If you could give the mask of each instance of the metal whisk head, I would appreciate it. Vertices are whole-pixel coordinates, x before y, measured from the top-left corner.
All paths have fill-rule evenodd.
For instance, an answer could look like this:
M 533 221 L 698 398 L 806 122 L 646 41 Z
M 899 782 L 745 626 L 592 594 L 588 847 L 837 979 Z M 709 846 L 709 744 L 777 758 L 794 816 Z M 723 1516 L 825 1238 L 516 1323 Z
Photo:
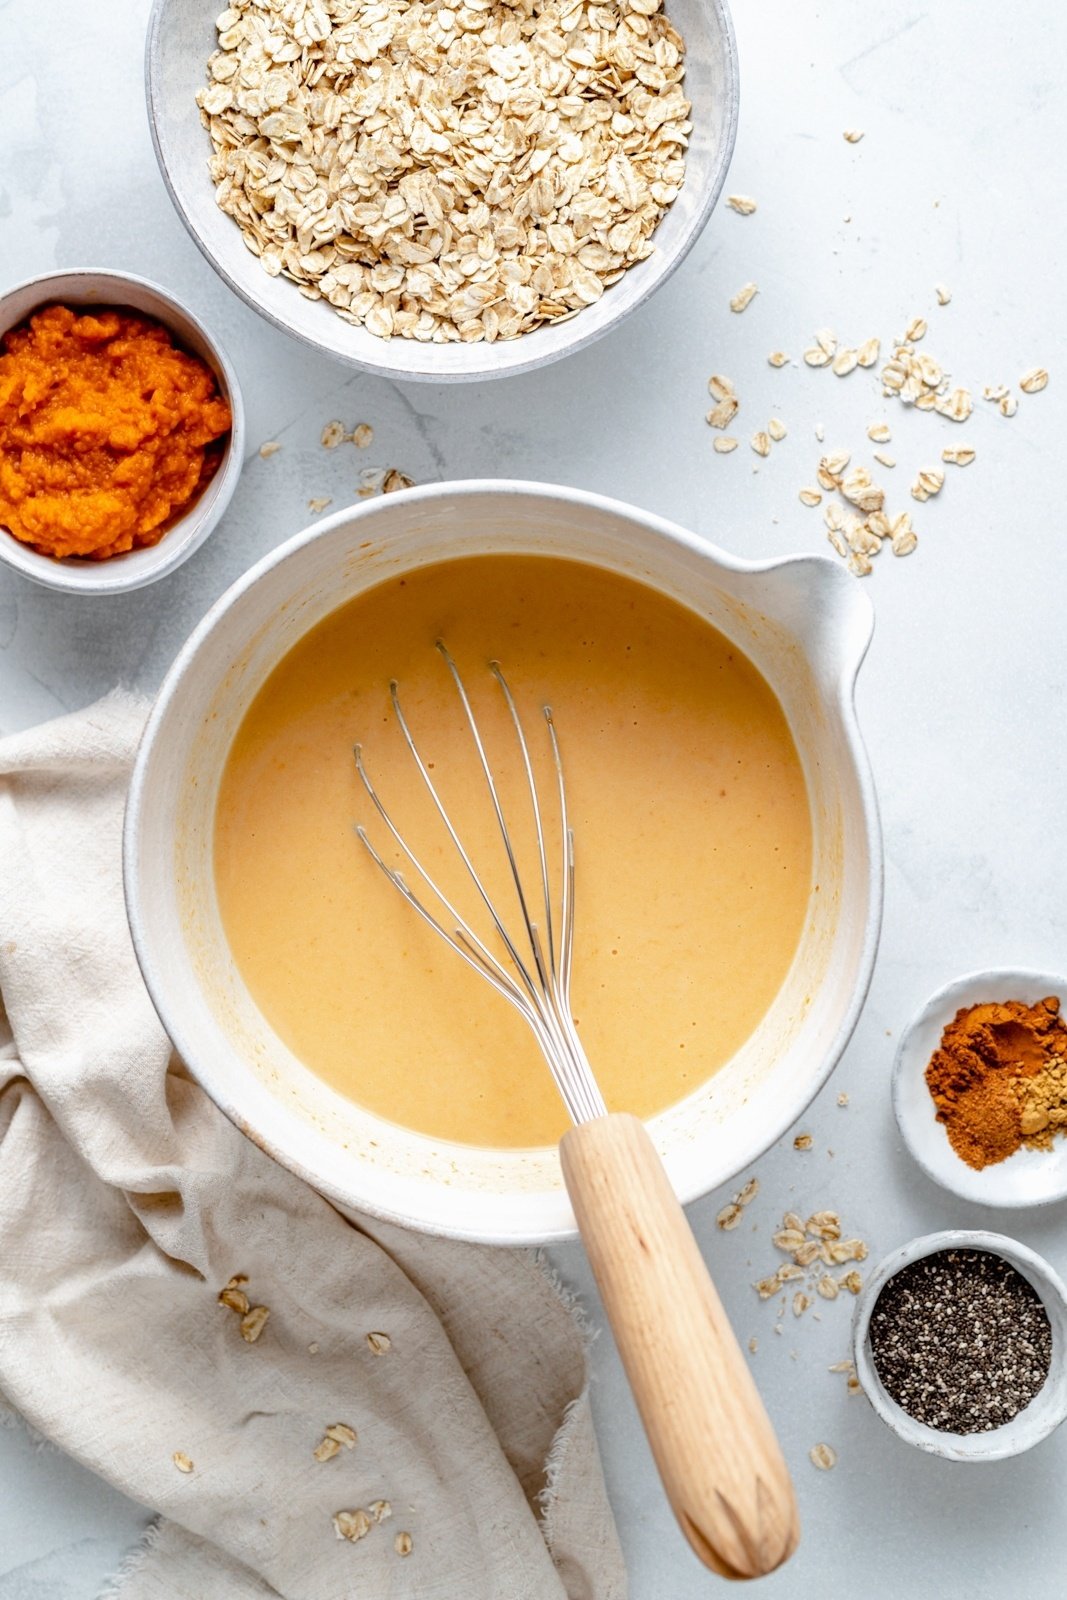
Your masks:
M 401 895 L 459 955 L 521 1013 L 534 1034 L 572 1119 L 577 1123 L 604 1115 L 607 1111 L 573 1022 L 570 999 L 574 914 L 574 840 L 569 823 L 562 761 L 551 707 L 543 708 L 554 763 L 562 852 L 558 909 L 554 909 L 543 813 L 530 750 L 515 701 L 498 661 L 488 665 L 502 692 L 516 735 L 532 812 L 540 880 L 536 897 L 544 911 L 543 925 L 534 919 L 540 915 L 524 881 L 494 775 L 463 679 L 444 642 L 436 645 L 454 681 L 488 790 L 517 898 L 520 919 L 513 932 L 487 889 L 447 811 L 401 707 L 397 681 L 389 683 L 394 714 L 422 782 L 501 941 L 505 958 L 495 955 L 422 864 L 385 807 L 367 771 L 360 743 L 354 749 L 357 769 L 371 801 L 399 849 L 448 920 L 444 920 L 398 870 L 385 862 L 361 824 L 355 831 L 369 853 Z

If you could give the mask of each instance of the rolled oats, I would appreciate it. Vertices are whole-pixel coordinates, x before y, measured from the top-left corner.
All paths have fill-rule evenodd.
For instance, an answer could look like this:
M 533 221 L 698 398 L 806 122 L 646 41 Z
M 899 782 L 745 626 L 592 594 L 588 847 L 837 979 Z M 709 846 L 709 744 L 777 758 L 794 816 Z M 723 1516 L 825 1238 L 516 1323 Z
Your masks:
M 864 131 L 857 129 L 846 129 L 843 134 L 845 141 L 851 144 L 855 144 L 861 141 L 864 136 Z
M 357 1542 L 366 1536 L 372 1527 L 372 1520 L 363 1509 L 338 1511 L 332 1518 L 337 1539 Z
M 684 183 L 690 107 L 684 95 L 684 42 L 655 0 L 622 0 L 616 9 L 592 0 L 543 0 L 535 7 L 480 0 L 453 9 L 428 0 L 387 0 L 360 7 L 342 0 L 236 0 L 219 19 L 218 49 L 207 62 L 210 83 L 195 96 L 214 149 L 209 169 L 220 209 L 234 219 L 267 274 L 291 278 L 308 299 L 325 299 L 341 316 L 376 335 L 439 343 L 507 339 L 576 314 L 653 250 L 652 233 Z
M 762 457 L 767 457 L 771 450 L 771 440 L 767 432 L 761 430 L 753 435 L 750 444 L 753 451 Z
M 780 419 L 772 417 L 769 421 L 766 430 L 773 442 L 780 442 L 787 436 L 787 431 L 785 426 Z
M 1019 389 L 1026 394 L 1032 394 L 1040 392 L 1048 386 L 1049 376 L 1047 369 L 1036 367 L 1029 370 L 1019 381 Z
M 716 452 L 723 454 L 730 453 L 738 447 L 739 441 L 736 437 L 726 436 L 720 436 L 713 441 L 713 447 Z
M 976 457 L 976 450 L 968 446 L 960 446 L 958 447 L 947 447 L 943 449 L 941 455 L 944 462 L 961 466 L 972 464 Z
M 788 364 L 789 358 L 785 352 L 777 350 L 771 352 L 768 357 L 769 364 L 776 368 L 781 368 Z
M 836 1465 L 837 1455 L 832 1446 L 820 1442 L 813 1446 L 809 1452 L 809 1456 L 814 1466 L 820 1470 L 830 1470 Z
M 735 194 L 727 197 L 727 205 L 741 216 L 749 216 L 757 210 L 757 203 L 751 196 Z
M 706 415 L 706 422 L 714 428 L 723 429 L 731 422 L 739 408 L 739 402 L 734 395 L 725 395 L 718 402 Z
M 758 292 L 758 288 L 755 282 L 748 282 L 730 299 L 730 309 L 736 313 L 741 313 L 746 309 Z

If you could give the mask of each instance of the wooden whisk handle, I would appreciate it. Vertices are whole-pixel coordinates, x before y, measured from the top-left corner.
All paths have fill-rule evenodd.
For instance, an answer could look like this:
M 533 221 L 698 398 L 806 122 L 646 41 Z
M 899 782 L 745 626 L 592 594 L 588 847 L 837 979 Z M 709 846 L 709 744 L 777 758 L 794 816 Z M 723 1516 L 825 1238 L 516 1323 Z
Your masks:
M 799 1535 L 797 1511 L 790 1477 L 764 1406 L 683 1212 L 643 1123 L 628 1114 L 614 1113 L 571 1128 L 561 1142 L 562 1168 L 583 1240 L 664 1487 L 687 1540 L 704 1563 L 727 1578 L 753 1578 L 772 1572 L 794 1551 Z

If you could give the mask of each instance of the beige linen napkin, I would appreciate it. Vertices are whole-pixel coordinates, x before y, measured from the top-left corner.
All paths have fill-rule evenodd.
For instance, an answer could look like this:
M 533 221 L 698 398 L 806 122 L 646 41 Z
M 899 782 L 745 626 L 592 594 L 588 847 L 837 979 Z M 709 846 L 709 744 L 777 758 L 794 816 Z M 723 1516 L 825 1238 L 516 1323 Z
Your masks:
M 583 1337 L 575 1318 L 533 1256 L 433 1240 L 373 1222 L 359 1230 L 236 1131 L 175 1060 L 142 984 L 128 939 L 119 872 L 124 793 L 146 706 L 118 693 L 92 708 L 0 743 L 0 989 L 7 1020 L 0 1043 L 0 1392 L 42 1433 L 163 1518 L 109 1593 L 124 1600 L 264 1600 L 624 1600 L 625 1580 L 592 1430 Z M 219 1289 L 236 1272 L 249 1275 L 248 1294 L 271 1313 L 257 1343 L 242 1340 L 239 1316 L 216 1301 Z M 393 1512 L 356 1544 L 337 1540 L 332 1515 L 385 1500 Z M 322 1463 L 312 1453 L 330 1423 L 355 1428 L 359 1442 Z M 367 1334 L 387 1333 L 390 1348 L 375 1354 Z M 409 1532 L 412 1553 L 397 1555 L 394 1537 Z M 175 1451 L 191 1458 L 192 1472 L 177 1469 Z

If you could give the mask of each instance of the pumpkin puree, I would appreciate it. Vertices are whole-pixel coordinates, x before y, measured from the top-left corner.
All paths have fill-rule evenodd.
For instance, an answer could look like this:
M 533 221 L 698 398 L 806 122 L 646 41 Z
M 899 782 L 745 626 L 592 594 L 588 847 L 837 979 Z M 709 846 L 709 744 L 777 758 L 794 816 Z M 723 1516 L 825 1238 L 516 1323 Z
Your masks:
M 152 319 L 123 309 L 81 314 L 57 304 L 43 310 L 3 337 L 0 359 L 0 527 L 47 556 L 100 559 L 159 542 L 173 513 L 186 506 L 215 470 L 220 452 L 206 449 L 232 425 L 229 407 L 219 394 L 214 374 L 203 361 L 175 347 L 168 329 Z

